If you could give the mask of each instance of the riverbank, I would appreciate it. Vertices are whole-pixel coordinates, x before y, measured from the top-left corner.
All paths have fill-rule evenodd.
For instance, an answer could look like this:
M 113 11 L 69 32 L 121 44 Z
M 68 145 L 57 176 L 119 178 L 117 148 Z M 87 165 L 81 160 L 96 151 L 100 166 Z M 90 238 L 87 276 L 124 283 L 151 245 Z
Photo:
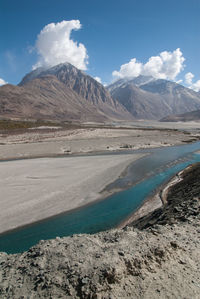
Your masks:
M 157 190 L 155 190 L 154 194 L 147 198 L 137 210 L 130 216 L 121 223 L 119 224 L 118 228 L 122 229 L 129 225 L 130 225 L 134 222 L 140 221 L 144 216 L 145 219 L 145 216 L 149 215 L 154 212 L 154 211 L 163 209 L 165 205 L 169 204 L 168 203 L 167 199 L 169 194 L 174 186 L 183 180 L 183 178 L 184 174 L 188 172 L 194 166 L 190 165 L 189 165 L 174 176 L 169 180 L 161 185 Z
M 126 219 L 123 220 L 117 227 L 118 229 L 122 229 L 141 218 L 158 209 L 162 208 L 163 204 L 158 192 L 157 194 L 146 199 L 138 209 L 131 215 Z
M 168 223 L 172 224 L 176 222 L 177 218 L 184 222 L 184 218 L 193 215 L 198 215 L 191 207 L 195 206 L 199 207 L 195 210 L 199 211 L 200 203 L 199 196 L 200 192 L 200 188 L 198 183 L 198 179 L 200 171 L 200 163 L 197 163 L 190 165 L 183 170 L 178 173 L 166 183 L 161 186 L 156 194 L 150 198 L 146 200 L 144 204 L 130 217 L 123 222 L 122 229 L 128 225 L 133 225 L 141 229 L 146 228 L 153 225 L 157 223 L 165 224 Z M 142 208 L 146 206 L 149 207 L 152 202 L 158 201 L 159 199 L 162 204 L 159 206 L 148 209 Z
M 126 169 L 131 163 L 144 156 L 144 154 L 128 154 L 126 155 L 104 155 L 57 158 L 48 158 L 12 161 L 7 161 L 0 163 L 0 182 L 1 198 L 0 221 L 0 232 L 2 233 L 9 230 L 32 223 L 87 204 L 100 199 L 107 195 L 105 190 L 102 195 L 101 191 L 106 189 L 105 187 L 117 179 Z

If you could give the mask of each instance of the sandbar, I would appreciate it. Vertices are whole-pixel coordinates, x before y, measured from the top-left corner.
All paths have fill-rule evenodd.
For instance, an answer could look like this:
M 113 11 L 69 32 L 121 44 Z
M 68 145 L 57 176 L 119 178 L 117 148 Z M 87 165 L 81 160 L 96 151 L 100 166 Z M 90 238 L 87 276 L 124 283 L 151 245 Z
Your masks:
M 0 233 L 44 219 L 89 203 L 102 197 L 101 191 L 110 183 L 116 180 L 125 169 L 134 161 L 145 155 L 143 154 L 131 154 L 121 155 L 106 155 L 84 156 L 53 158 L 42 158 L 22 160 L 8 161 L 0 162 L 0 188 L 1 192 L 0 199 Z

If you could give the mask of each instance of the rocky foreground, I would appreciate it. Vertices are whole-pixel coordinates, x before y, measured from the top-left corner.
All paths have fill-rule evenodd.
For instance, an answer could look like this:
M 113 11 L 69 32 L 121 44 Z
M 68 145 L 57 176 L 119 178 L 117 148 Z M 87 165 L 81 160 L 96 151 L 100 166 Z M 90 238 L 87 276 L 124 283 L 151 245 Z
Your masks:
M 125 298 L 194 298 L 199 298 L 200 290 L 200 261 L 199 257 L 200 247 L 200 240 L 199 236 L 200 230 L 200 187 L 199 183 L 200 165 L 198 164 L 187 169 L 183 174 L 183 181 L 171 187 L 167 198 L 168 204 L 137 222 L 122 230 L 114 230 L 93 235 L 77 235 L 65 238 L 46 241 L 42 241 L 25 253 L 12 255 L 0 253 L 0 298 L 53 298 L 100 298 L 104 299 Z

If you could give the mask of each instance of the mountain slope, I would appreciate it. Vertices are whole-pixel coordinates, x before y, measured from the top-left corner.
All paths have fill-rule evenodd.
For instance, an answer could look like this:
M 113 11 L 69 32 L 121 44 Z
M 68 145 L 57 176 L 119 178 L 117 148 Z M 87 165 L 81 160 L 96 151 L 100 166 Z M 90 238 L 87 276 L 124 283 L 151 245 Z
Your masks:
M 159 94 L 172 109 L 174 115 L 175 114 L 190 112 L 196 110 L 200 108 L 200 97 L 198 93 L 177 83 L 165 80 L 159 79 L 140 86 L 140 88 L 146 91 L 150 92 L 154 94 Z
M 117 101 L 112 99 L 109 93 L 102 85 L 92 78 L 68 63 L 64 63 L 51 68 L 39 68 L 26 75 L 22 80 L 18 86 L 8 85 L 0 87 L 0 117 L 8 118 L 43 119 L 63 121 L 96 121 L 101 122 L 113 120 L 128 120 L 132 119 L 131 114 Z
M 139 119 L 159 119 L 171 114 L 183 113 L 195 110 L 200 109 L 200 98 L 199 94 L 185 87 L 173 82 L 165 80 L 158 80 L 148 76 L 140 76 L 133 79 L 121 79 L 107 87 L 113 98 L 117 100 L 126 107 L 127 110 L 135 117 Z
M 111 92 L 112 96 L 116 99 L 123 105 L 126 107 L 126 108 L 135 118 L 140 119 L 157 119 L 158 115 L 160 115 L 164 116 L 168 114 L 169 114 L 170 109 L 159 96 L 146 92 L 142 90 L 134 84 L 130 83 L 127 82 L 126 84 L 121 86 L 117 88 Z
M 104 114 L 107 118 L 122 119 L 131 119 L 132 117 L 124 107 L 117 101 L 112 99 L 109 92 L 105 89 L 103 85 L 99 83 L 94 79 L 72 65 L 68 63 L 64 63 L 48 69 L 42 68 L 35 70 L 24 77 L 18 86 L 27 87 L 29 82 L 36 78 L 40 79 L 50 75 L 55 77 L 69 89 L 72 90 L 83 99 L 87 100 L 89 104 L 94 106 L 98 110 L 100 114 Z
M 54 76 L 48 76 L 39 79 L 35 79 L 27 83 L 26 86 L 21 87 L 12 85 L 5 85 L 0 88 L 0 116 L 10 118 L 42 119 L 63 120 L 79 120 L 83 121 L 88 120 L 95 120 L 102 121 L 108 118 L 99 112 L 91 105 L 79 96 L 72 90 L 69 89 Z
M 182 114 L 170 115 L 165 117 L 160 120 L 161 121 L 166 122 L 164 121 L 168 122 L 172 122 L 181 121 L 185 122 L 190 121 L 200 121 L 200 110 L 194 110 L 196 111 L 189 112 Z
M 148 83 L 155 80 L 152 76 L 145 76 L 139 75 L 138 77 L 132 78 L 126 78 L 120 79 L 109 85 L 107 88 L 108 89 L 110 93 L 117 88 L 122 86 L 127 83 L 130 84 L 130 83 L 134 84 L 134 85 L 139 87 L 140 86 Z

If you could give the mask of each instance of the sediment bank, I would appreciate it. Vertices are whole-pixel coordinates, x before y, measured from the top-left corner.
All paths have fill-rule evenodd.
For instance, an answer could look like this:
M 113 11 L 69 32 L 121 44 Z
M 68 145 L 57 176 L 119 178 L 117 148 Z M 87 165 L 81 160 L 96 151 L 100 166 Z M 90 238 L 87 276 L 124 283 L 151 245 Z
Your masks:
M 144 156 L 144 154 L 130 154 L 126 155 L 102 155 L 78 157 L 54 158 L 48 158 L 12 161 L 0 163 L 0 182 L 1 198 L 0 221 L 0 233 L 41 220 L 84 205 L 106 196 L 106 191 L 103 195 L 101 192 L 110 183 L 116 180 L 132 162 Z

